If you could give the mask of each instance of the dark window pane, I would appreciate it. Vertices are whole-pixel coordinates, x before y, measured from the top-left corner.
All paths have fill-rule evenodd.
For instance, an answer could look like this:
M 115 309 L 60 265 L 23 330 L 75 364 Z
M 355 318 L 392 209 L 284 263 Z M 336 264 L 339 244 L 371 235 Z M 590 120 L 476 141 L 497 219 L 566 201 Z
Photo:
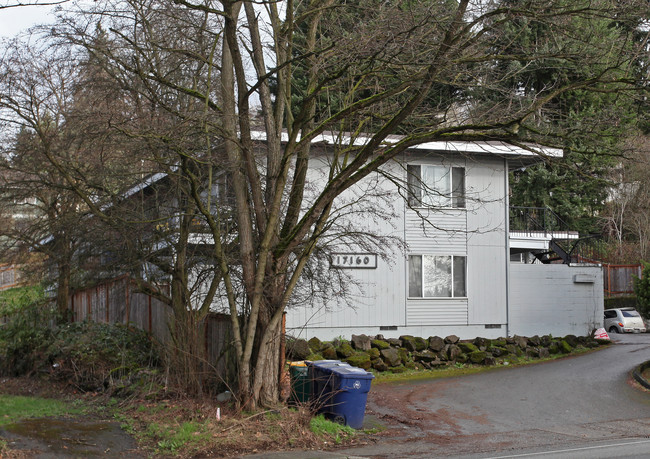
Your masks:
M 453 297 L 466 297 L 466 257 L 459 256 L 455 256 L 453 259 L 454 266 L 453 273 Z
M 422 297 L 422 256 L 409 256 L 409 297 Z
M 454 167 L 452 170 L 452 206 L 458 208 L 465 208 L 465 168 L 458 167 Z
M 422 201 L 422 194 L 421 171 L 421 166 L 417 165 L 408 165 L 407 168 L 408 197 L 409 201 L 409 206 L 420 206 Z

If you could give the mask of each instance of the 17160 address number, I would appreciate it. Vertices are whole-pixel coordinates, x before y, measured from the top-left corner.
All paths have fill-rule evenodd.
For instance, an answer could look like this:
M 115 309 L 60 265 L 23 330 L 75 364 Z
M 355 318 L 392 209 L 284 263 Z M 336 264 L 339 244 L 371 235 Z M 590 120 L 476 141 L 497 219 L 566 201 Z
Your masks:
M 377 268 L 377 254 L 361 253 L 335 253 L 331 255 L 331 267 L 336 268 L 346 268 L 369 269 L 373 269 Z

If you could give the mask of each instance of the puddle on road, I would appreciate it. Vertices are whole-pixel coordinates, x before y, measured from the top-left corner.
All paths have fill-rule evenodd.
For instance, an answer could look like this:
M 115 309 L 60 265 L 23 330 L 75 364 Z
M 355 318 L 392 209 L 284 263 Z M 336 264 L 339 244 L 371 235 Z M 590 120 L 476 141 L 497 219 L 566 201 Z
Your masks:
M 16 450 L 29 450 L 34 453 L 34 457 L 49 458 L 80 457 L 103 457 L 120 456 L 127 452 L 133 455 L 136 444 L 134 440 L 120 428 L 119 424 L 113 422 L 73 420 L 50 418 L 28 419 L 17 423 L 6 425 L 0 432 L 0 436 L 8 442 L 10 448 Z

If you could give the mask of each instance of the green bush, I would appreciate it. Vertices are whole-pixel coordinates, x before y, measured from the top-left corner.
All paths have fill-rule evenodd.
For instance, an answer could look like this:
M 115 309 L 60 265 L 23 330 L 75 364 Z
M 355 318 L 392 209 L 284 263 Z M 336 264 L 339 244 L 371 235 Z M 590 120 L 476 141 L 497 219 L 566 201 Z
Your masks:
M 4 317 L 6 322 L 0 326 L 0 374 L 16 376 L 33 372 L 43 359 L 43 344 L 51 341 L 53 333 L 53 325 L 57 319 L 57 314 L 53 304 L 47 300 L 41 287 L 22 287 L 5 291 L 0 294 L 0 316 Z
M 134 380 L 144 374 L 151 375 L 151 369 L 159 365 L 155 344 L 146 332 L 121 325 L 90 322 L 72 323 L 60 325 L 54 303 L 47 298 L 41 287 L 24 287 L 0 293 L 0 317 L 6 317 L 6 322 L 0 326 L 0 375 L 23 375 L 38 371 L 69 382 L 83 390 L 90 390 L 123 388 L 133 383 L 138 383 Z
M 634 288 L 637 300 L 637 309 L 645 318 L 650 317 L 650 263 L 643 261 L 641 261 L 643 268 L 641 277 L 635 279 Z
M 159 361 L 154 343 L 144 331 L 118 324 L 110 324 L 91 322 L 81 322 L 68 324 L 58 328 L 46 351 L 48 363 L 56 366 L 54 373 L 57 377 L 71 382 L 83 390 L 100 390 L 129 384 L 131 378 L 142 370 L 158 366 Z

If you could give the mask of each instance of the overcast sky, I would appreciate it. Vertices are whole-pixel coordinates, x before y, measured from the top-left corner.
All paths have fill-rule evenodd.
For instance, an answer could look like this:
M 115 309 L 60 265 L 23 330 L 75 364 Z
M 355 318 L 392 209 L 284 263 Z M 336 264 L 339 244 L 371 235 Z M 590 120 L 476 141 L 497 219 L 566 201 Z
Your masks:
M 12 37 L 33 25 L 43 23 L 51 22 L 54 18 L 48 14 L 53 11 L 55 7 L 39 6 L 25 6 L 23 7 L 5 8 L 0 10 L 0 37 Z M 8 4 L 10 0 L 0 0 L 0 5 Z

